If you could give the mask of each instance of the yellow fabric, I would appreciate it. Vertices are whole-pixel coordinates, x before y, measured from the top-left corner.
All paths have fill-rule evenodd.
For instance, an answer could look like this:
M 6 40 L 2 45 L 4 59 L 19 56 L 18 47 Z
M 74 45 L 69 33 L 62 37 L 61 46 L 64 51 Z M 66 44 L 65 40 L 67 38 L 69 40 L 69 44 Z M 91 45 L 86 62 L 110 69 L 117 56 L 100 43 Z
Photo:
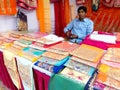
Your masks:
M 100 59 L 104 52 L 104 50 L 96 47 L 84 44 L 83 44 L 78 48 L 76 49 L 71 52 L 72 55 L 77 57 L 83 59 L 93 62 L 96 62 Z

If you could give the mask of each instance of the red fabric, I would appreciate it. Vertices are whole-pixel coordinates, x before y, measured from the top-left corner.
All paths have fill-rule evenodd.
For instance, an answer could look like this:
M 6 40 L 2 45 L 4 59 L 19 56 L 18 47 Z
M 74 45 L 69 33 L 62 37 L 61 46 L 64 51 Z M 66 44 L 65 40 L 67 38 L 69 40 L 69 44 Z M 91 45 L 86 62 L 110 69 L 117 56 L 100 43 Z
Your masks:
M 50 78 L 51 77 L 37 70 L 33 69 L 33 73 L 34 77 L 35 85 L 36 90 L 48 90 L 48 86 Z
M 3 55 L 2 51 L 1 53 L 0 51 L 0 72 L 1 70 L 0 75 L 1 80 L 5 86 L 6 86 L 11 90 L 17 90 L 17 89 L 14 85 L 10 77 L 10 75 L 9 75 L 7 70 L 4 64 Z
M 64 12 L 64 8 L 63 7 L 62 0 L 58 1 L 60 2 L 55 2 L 54 4 L 55 18 L 55 34 L 59 36 L 64 36 L 64 31 L 63 33 L 64 25 L 64 18 L 63 20 L 64 16 L 63 18 Z

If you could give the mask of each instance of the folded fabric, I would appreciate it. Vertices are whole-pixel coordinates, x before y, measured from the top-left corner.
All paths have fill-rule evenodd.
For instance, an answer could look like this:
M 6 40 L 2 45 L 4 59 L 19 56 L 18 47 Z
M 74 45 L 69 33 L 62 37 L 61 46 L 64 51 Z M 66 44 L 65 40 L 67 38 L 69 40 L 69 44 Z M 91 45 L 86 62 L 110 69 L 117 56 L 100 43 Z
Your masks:
M 18 54 L 23 57 L 24 57 L 33 62 L 40 58 L 43 53 L 47 51 L 43 50 L 40 50 L 28 47 L 27 47 L 23 49 L 21 54 Z
M 64 39 L 61 37 L 59 37 L 53 34 L 48 34 L 50 35 L 47 35 L 38 39 L 37 38 L 37 42 L 38 42 L 48 45 L 52 44 L 63 41 Z
M 118 90 L 110 86 L 105 85 L 99 82 L 95 81 L 93 85 L 93 89 L 98 90 Z
M 49 84 L 49 90 L 84 90 L 85 85 L 72 80 L 73 79 L 68 78 L 65 76 L 61 74 L 57 74 L 53 75 L 50 79 Z
M 51 58 L 57 60 L 61 60 L 68 56 L 69 55 L 63 55 L 51 52 L 48 51 L 43 54 L 41 55 L 43 56 Z
M 87 60 L 87 61 L 96 62 L 101 58 L 104 53 L 104 50 L 90 45 L 82 44 L 81 43 L 80 47 L 72 51 L 70 54 L 79 58 Z
M 114 80 L 116 79 L 111 78 L 107 75 L 103 73 L 100 73 L 100 71 L 96 79 L 96 81 L 97 81 L 104 84 L 112 87 L 118 89 L 120 89 L 120 81 Z
M 99 72 L 101 72 L 108 75 L 110 77 L 119 81 L 120 81 L 120 68 L 114 68 L 109 66 L 105 64 L 100 64 L 99 68 L 98 66 Z
M 99 66 L 100 60 L 100 59 L 96 62 L 86 61 L 88 60 L 83 59 L 73 56 L 72 55 L 71 59 L 78 62 L 88 65 L 92 67 L 97 68 L 98 64 Z
M 108 61 L 119 63 L 120 63 L 120 53 L 119 55 L 120 51 L 120 48 L 108 48 L 107 52 L 106 53 L 103 58 L 104 59 Z
M 63 52 L 67 51 L 65 52 L 70 52 L 79 47 L 79 45 L 77 44 L 66 41 L 64 41 L 51 47 L 49 48 L 51 49 L 61 51 L 65 51 Z
M 91 39 L 99 41 L 103 41 L 103 42 L 115 44 L 116 43 L 116 39 L 117 39 L 115 35 L 111 35 L 99 34 L 91 34 L 90 36 L 90 40 Z
M 82 73 L 89 76 L 93 76 L 91 75 L 95 72 L 95 68 L 85 64 L 75 61 L 71 59 L 69 60 L 65 63 L 65 67 L 66 66 L 72 69 Z
M 89 76 L 79 72 L 66 67 L 67 68 L 65 68 L 59 73 L 61 74 L 68 78 L 72 79 L 72 80 L 84 85 L 86 85 L 89 80 L 91 76 Z
M 111 66 L 111 67 L 120 68 L 120 63 L 114 62 L 109 61 L 102 58 L 101 61 L 102 64 L 105 64 Z
M 18 68 L 18 69 L 22 83 L 23 83 L 23 86 L 25 90 L 34 90 L 34 80 L 33 76 L 32 67 L 33 63 L 29 60 L 22 57 L 17 57 L 19 56 L 16 57 Z

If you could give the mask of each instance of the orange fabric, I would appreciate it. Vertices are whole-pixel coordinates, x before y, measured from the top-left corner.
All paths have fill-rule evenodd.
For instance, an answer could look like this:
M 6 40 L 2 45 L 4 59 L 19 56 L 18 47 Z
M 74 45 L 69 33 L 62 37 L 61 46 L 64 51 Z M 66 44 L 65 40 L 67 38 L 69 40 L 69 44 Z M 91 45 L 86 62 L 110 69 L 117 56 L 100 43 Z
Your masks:
M 65 11 L 64 9 L 65 15 L 64 19 L 65 21 L 65 25 L 67 25 L 70 21 L 70 9 L 69 0 L 64 0 L 64 5 Z
M 96 11 L 92 11 L 92 6 L 91 8 L 92 5 L 91 4 L 92 0 L 86 0 L 85 5 L 86 5 L 88 10 L 87 15 L 89 17 L 94 21 L 94 30 L 101 31 L 111 32 L 118 31 L 116 32 L 120 31 L 120 16 L 119 18 L 120 12 L 120 8 L 113 7 L 109 7 L 105 6 L 102 2 L 104 0 L 100 0 L 100 5 L 98 11 L 94 12 Z
M 17 13 L 16 6 L 16 0 L 0 0 L 0 14 L 3 15 L 13 15 Z
M 44 32 L 50 33 L 51 32 L 51 28 L 50 17 L 50 1 L 48 0 L 38 0 L 38 7 L 36 11 L 37 17 L 39 21 L 40 28 L 40 32 L 41 32 L 45 33 Z

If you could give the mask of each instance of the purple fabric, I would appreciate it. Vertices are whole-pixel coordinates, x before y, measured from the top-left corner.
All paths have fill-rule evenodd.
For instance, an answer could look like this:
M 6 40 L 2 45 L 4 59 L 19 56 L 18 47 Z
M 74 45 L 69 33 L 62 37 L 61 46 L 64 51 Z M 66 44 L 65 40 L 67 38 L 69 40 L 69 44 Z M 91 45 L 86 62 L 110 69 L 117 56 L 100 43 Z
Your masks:
M 33 73 L 34 77 L 35 85 L 36 90 L 48 90 L 48 86 L 50 78 L 51 77 L 37 70 L 33 69 Z

